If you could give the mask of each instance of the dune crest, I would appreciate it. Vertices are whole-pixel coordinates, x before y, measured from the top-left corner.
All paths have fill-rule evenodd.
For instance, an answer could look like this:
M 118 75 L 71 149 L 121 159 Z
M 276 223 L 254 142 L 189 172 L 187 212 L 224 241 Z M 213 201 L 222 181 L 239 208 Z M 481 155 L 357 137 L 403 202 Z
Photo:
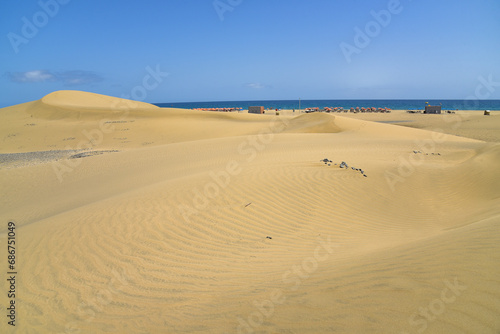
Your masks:
M 311 113 L 308 114 L 297 116 L 291 119 L 291 120 L 287 127 L 286 132 L 297 133 L 337 133 L 343 131 L 336 122 L 336 116 L 320 113 Z
M 148 108 L 160 109 L 157 106 L 147 103 L 119 98 L 93 93 L 88 92 L 67 90 L 62 90 L 53 92 L 45 96 L 41 100 L 42 103 L 49 106 L 64 108 L 96 109 L 103 110 L 101 109 L 110 110 L 123 110 L 141 108 L 139 109 Z
M 62 90 L 50 93 L 38 101 L 34 101 L 25 107 L 25 111 L 34 117 L 43 119 L 54 120 L 62 119 L 103 118 L 113 116 L 122 116 L 132 112 L 138 112 L 142 113 L 161 110 L 162 109 L 151 104 L 147 103 L 81 91 Z

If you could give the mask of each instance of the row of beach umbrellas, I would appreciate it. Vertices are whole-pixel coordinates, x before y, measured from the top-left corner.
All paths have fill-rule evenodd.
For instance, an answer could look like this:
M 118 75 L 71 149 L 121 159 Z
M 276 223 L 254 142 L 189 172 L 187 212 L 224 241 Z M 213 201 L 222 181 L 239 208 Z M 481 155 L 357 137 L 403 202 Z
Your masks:
M 316 112 L 320 111 L 329 112 L 352 112 L 356 113 L 359 112 L 365 113 L 363 112 L 373 112 L 390 113 L 392 110 L 389 108 L 379 108 L 371 107 L 367 108 L 361 107 L 362 108 L 358 107 L 353 108 L 353 107 L 347 109 L 342 107 L 326 107 L 321 110 L 319 108 L 315 107 L 316 108 L 306 108 L 305 111 L 308 112 Z
M 388 108 L 379 108 L 371 107 L 367 108 L 361 107 L 350 108 L 336 107 L 326 107 L 321 110 L 317 106 L 312 108 L 306 108 L 305 111 L 306 113 L 311 112 L 321 112 L 319 111 L 326 112 L 352 112 L 356 113 L 359 112 L 363 113 L 368 112 L 373 112 L 390 113 L 392 109 Z M 224 108 L 195 108 L 195 110 L 211 111 L 228 112 L 243 110 L 241 107 L 226 107 Z
M 227 108 L 195 108 L 194 110 L 212 111 L 217 111 L 228 112 L 240 110 L 244 110 L 240 107 L 229 107 Z

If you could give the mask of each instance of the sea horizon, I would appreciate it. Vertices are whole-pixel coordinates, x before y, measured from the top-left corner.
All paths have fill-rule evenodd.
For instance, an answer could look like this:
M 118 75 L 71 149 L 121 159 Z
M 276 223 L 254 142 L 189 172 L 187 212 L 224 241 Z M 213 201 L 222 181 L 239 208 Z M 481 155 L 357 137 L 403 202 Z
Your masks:
M 441 105 L 444 110 L 500 110 L 500 100 L 469 100 L 447 99 L 360 99 L 303 100 L 300 100 L 300 108 L 299 106 L 299 99 L 296 100 L 262 100 L 218 101 L 183 102 L 151 103 L 154 105 L 167 108 L 201 109 L 206 108 L 237 108 L 245 110 L 250 106 L 263 106 L 272 109 L 301 109 L 310 108 L 341 107 L 345 108 L 358 107 L 362 107 L 389 108 L 395 110 L 423 110 L 427 101 L 431 105 Z

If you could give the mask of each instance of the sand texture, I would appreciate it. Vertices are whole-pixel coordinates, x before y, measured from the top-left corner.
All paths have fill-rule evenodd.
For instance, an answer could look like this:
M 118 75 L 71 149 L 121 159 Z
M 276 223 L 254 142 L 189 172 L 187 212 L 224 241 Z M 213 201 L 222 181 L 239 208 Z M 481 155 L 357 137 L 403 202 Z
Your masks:
M 161 108 L 146 104 L 75 91 L 59 91 L 33 102 L 0 109 L 0 209 L 0 267 L 7 272 L 7 222 L 16 222 L 17 317 L 15 331 L 2 315 L 0 333 L 431 333 L 500 333 L 500 117 L 459 111 L 454 115 L 410 115 L 403 112 L 367 115 L 285 112 L 278 116 L 211 112 Z M 0 306 L 6 315 L 7 295 L 2 292 Z M 4 292 L 10 287 L 2 278 Z

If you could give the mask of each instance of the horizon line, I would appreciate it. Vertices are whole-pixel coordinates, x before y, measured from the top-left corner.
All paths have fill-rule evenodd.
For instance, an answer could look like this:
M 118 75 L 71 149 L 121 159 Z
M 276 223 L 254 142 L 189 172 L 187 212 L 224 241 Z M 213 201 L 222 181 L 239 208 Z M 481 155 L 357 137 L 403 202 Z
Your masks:
M 430 98 L 426 99 L 422 98 L 408 98 L 398 99 L 392 98 L 388 99 L 378 98 L 369 99 L 371 98 L 355 99 L 357 98 L 348 99 L 342 98 L 344 99 L 300 99 L 300 101 L 350 101 L 354 100 L 359 101 L 382 101 L 386 100 L 393 101 L 423 101 L 427 100 L 432 101 L 471 101 L 471 99 L 459 99 L 445 98 L 441 99 L 437 98 Z M 299 101 L 299 99 L 281 99 L 277 100 L 267 99 L 263 99 L 261 100 L 224 100 L 202 101 L 193 101 L 171 102 L 146 102 L 152 104 L 169 104 L 192 103 L 208 103 L 231 102 L 252 102 L 256 101 L 263 102 L 270 102 L 293 101 Z M 479 101 L 500 101 L 500 99 L 479 99 Z

